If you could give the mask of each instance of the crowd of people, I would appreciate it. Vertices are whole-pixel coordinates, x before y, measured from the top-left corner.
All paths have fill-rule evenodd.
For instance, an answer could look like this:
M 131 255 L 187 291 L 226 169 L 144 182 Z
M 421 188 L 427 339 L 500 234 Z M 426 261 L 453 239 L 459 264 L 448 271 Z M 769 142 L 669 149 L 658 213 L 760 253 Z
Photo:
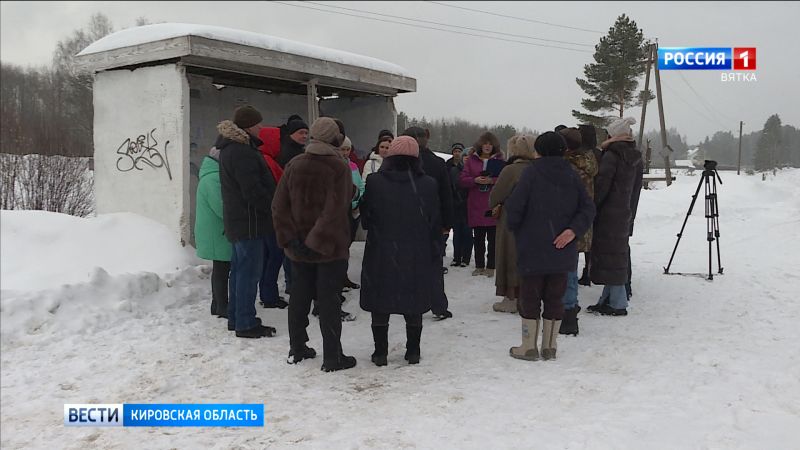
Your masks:
M 261 113 L 251 106 L 242 106 L 218 125 L 218 137 L 201 167 L 197 195 L 195 233 L 198 257 L 213 261 L 211 314 L 226 319 L 228 328 L 241 338 L 273 337 L 277 329 L 261 322 L 256 313 L 256 298 L 264 308 L 288 308 L 289 354 L 287 361 L 292 365 L 317 356 L 308 344 L 309 315 L 318 316 L 323 345 L 322 371 L 336 371 L 354 367 L 357 359 L 344 353 L 341 343 L 342 323 L 354 317 L 341 309 L 346 291 L 360 288 L 360 308 L 370 313 L 374 347 L 371 360 L 376 366 L 387 366 L 389 316 L 403 314 L 406 326 L 406 359 L 410 365 L 420 363 L 423 315 L 431 311 L 437 321 L 453 317 L 445 290 L 445 254 L 452 230 L 453 260 L 448 267 L 467 268 L 474 261 L 472 276 L 494 278 L 496 301 L 493 311 L 521 315 L 521 345 L 509 348 L 510 357 L 527 360 L 555 359 L 558 334 L 578 335 L 578 285 L 604 284 L 602 295 L 588 310 L 605 316 L 625 316 L 631 294 L 630 238 L 642 182 L 642 158 L 632 137 L 632 118 L 620 118 L 601 130 L 591 125 L 563 126 L 537 136 L 522 134 L 511 137 L 504 150 L 495 135 L 484 132 L 471 147 L 453 142 L 447 162 L 428 148 L 429 130 L 412 126 L 396 137 L 390 130 L 381 130 L 367 158 L 358 158 L 341 120 L 323 116 L 309 126 L 296 114 L 278 127 L 263 126 Z M 350 248 L 361 228 L 367 233 L 359 285 L 348 277 Z M 278 279 L 283 267 L 288 301 L 279 293 Z M 586 255 L 583 275 L 578 277 L 579 253 Z

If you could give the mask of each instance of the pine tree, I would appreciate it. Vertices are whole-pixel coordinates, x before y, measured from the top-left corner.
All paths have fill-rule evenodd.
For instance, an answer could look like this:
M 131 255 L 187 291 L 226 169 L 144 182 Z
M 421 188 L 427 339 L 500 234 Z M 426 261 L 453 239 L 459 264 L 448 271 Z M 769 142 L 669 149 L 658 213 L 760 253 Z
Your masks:
M 777 159 L 780 155 L 782 140 L 782 126 L 779 116 L 776 114 L 769 117 L 766 122 L 759 138 L 754 160 L 755 169 L 760 171 L 772 169 L 779 166 L 779 162 Z
M 594 63 L 585 65 L 584 70 L 585 79 L 577 78 L 576 82 L 589 97 L 582 100 L 581 104 L 589 113 L 573 110 L 572 115 L 580 121 L 598 126 L 606 126 L 614 116 L 622 117 L 626 108 L 641 105 L 644 94 L 652 99 L 652 93 L 636 94 L 640 78 L 645 72 L 649 43 L 644 40 L 643 32 L 632 19 L 624 14 L 618 17 L 613 27 L 609 29 L 608 35 L 601 38 L 599 44 L 595 45 Z M 613 116 L 606 115 L 606 113 L 615 112 Z

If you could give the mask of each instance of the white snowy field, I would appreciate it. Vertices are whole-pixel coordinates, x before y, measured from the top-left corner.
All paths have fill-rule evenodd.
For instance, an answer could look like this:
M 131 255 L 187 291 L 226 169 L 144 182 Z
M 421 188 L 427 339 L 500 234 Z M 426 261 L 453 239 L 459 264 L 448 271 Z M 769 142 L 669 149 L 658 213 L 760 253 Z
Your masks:
M 615 318 L 580 313 L 580 336 L 560 338 L 557 361 L 523 362 L 508 357 L 508 347 L 519 344 L 519 318 L 491 311 L 494 280 L 470 277 L 471 268 L 454 270 L 445 277 L 454 319 L 434 323 L 428 314 L 424 323 L 421 365 L 409 367 L 403 360 L 405 336 L 402 318 L 392 318 L 389 366 L 377 368 L 368 360 L 373 346 L 368 315 L 360 311 L 355 291 L 344 308 L 360 315 L 343 327 L 343 349 L 359 359 L 356 369 L 327 374 L 320 371 L 321 358 L 292 366 L 285 363 L 288 346 L 286 311 L 257 309 L 265 323 L 278 327 L 277 338 L 244 341 L 226 330 L 226 321 L 209 316 L 210 288 L 207 266 L 195 266 L 185 249 L 162 242 L 158 226 L 129 215 L 79 219 L 38 212 L 1 212 L 2 368 L 0 445 L 4 448 L 312 448 L 393 448 L 790 449 L 800 448 L 800 303 L 797 298 L 800 239 L 800 170 L 768 178 L 724 173 L 720 192 L 723 275 L 710 282 L 698 277 L 665 276 L 663 272 L 699 177 L 680 177 L 673 187 L 643 192 L 632 246 L 634 275 L 630 316 Z M 263 428 L 212 429 L 148 428 L 64 428 L 63 403 L 264 403 L 266 420 Z M 701 197 L 677 253 L 674 271 L 703 273 L 707 268 L 704 210 Z M 597 300 L 601 287 L 580 288 L 580 301 L 584 308 Z M 354 245 L 350 276 L 357 281 L 363 245 Z M 321 351 L 319 332 L 312 320 L 310 345 Z

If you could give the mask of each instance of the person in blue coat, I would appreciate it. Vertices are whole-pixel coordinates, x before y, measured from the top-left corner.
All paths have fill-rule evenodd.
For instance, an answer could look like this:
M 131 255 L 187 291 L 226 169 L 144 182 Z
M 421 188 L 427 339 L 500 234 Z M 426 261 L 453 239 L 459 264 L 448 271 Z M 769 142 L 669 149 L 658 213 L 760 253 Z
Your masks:
M 545 359 L 554 359 L 556 355 L 556 340 L 564 310 L 562 300 L 566 289 L 568 272 L 577 270 L 577 249 L 576 236 L 583 236 L 591 226 L 595 213 L 595 207 L 581 180 L 568 161 L 563 158 L 567 146 L 562 136 L 553 132 L 547 132 L 538 137 L 534 143 L 535 159 L 523 173 L 513 192 L 504 205 L 508 229 L 514 233 L 516 243 L 518 272 L 521 279 L 519 297 L 519 312 L 522 318 L 522 346 L 510 348 L 510 356 L 518 359 L 533 360 L 540 359 L 537 344 L 540 322 L 543 332 L 541 356 Z

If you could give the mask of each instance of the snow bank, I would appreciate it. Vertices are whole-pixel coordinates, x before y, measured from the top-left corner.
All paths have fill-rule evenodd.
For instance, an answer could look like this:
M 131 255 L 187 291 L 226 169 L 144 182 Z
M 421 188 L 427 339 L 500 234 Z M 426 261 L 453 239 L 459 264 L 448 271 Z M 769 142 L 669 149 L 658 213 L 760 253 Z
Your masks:
M 297 55 L 364 68 L 406 77 L 411 76 L 407 70 L 397 65 L 374 58 L 262 34 L 216 26 L 176 23 L 162 23 L 130 28 L 111 34 L 96 41 L 80 52 L 78 56 L 96 53 L 184 36 L 195 36 Z
M 203 263 L 196 258 L 192 247 L 181 247 L 172 234 L 162 225 L 138 215 L 127 213 L 108 214 L 90 218 L 79 218 L 63 214 L 40 211 L 5 211 L 0 211 L 0 242 L 0 289 L 29 291 L 53 288 L 65 284 L 88 282 L 98 266 L 111 275 L 145 271 L 160 274 L 178 271 L 188 266 Z

